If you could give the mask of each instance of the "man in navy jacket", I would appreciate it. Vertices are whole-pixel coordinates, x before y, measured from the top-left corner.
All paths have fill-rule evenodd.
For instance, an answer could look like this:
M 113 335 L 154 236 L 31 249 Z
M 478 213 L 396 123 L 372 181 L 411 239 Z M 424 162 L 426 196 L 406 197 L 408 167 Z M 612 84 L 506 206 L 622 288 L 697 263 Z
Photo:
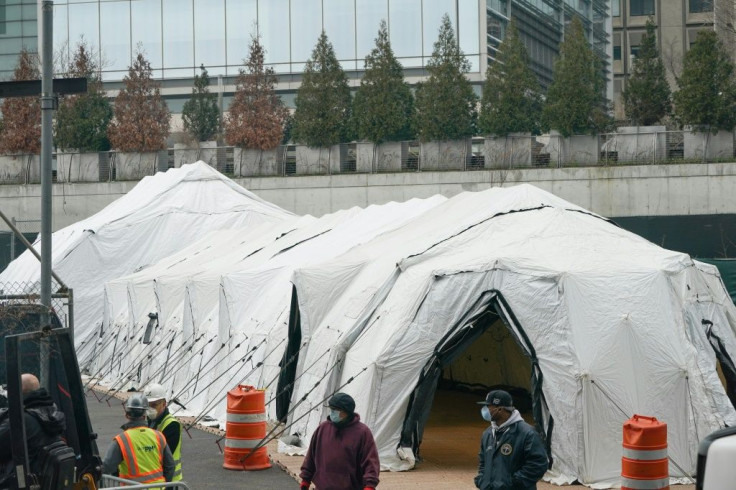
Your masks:
M 313 435 L 301 469 L 301 480 L 300 489 L 307 490 L 312 481 L 318 490 L 373 490 L 378 485 L 380 468 L 377 448 L 370 429 L 360 421 L 360 417 L 355 411 L 355 402 L 350 395 L 343 393 L 335 393 L 329 400 L 330 415 L 327 420 L 321 423 Z
M 495 390 L 488 393 L 486 400 L 477 403 L 483 405 L 481 412 L 482 417 L 491 423 L 491 427 L 485 430 L 482 437 L 479 455 L 479 470 L 475 480 L 476 487 L 482 490 L 536 490 L 536 482 L 541 479 L 547 470 L 548 462 L 546 451 L 540 437 L 533 427 L 524 422 L 518 411 L 514 409 L 512 396 L 504 390 Z

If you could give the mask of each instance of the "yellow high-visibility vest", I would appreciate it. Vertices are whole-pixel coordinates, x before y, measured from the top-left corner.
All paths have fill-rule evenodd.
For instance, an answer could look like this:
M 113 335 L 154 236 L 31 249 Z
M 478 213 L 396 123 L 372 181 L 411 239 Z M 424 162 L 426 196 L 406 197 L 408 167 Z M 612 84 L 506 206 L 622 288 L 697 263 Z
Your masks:
M 135 427 L 125 431 L 114 438 L 120 448 L 123 459 L 118 468 L 120 478 L 132 480 L 144 484 L 165 482 L 163 471 L 163 458 L 166 441 L 161 433 L 147 427 Z
M 182 427 L 178 420 L 169 413 L 161 421 L 156 428 L 158 430 L 163 433 L 164 429 L 172 423 L 177 423 L 179 427 L 179 440 L 176 447 L 169 446 L 169 448 L 172 453 L 173 458 L 175 462 L 175 472 L 172 481 L 182 481 L 182 475 L 181 449 L 182 443 Z

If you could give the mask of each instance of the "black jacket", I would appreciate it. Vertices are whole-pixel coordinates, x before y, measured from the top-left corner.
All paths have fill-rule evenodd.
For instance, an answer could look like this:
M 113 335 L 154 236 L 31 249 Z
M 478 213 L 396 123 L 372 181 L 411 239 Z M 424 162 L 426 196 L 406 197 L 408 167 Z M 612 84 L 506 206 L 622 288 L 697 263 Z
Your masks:
M 24 394 L 24 418 L 29 462 L 31 473 L 40 474 L 38 455 L 43 447 L 60 440 L 66 428 L 66 424 L 64 414 L 58 410 L 47 391 L 43 388 Z M 5 462 L 12 458 L 12 451 L 10 433 L 9 417 L 5 417 L 0 426 L 0 461 Z
M 491 427 L 483 432 L 479 456 L 479 472 L 475 479 L 475 486 L 482 490 L 531 490 L 536 489 L 536 483 L 546 472 L 548 465 L 547 455 L 542 441 L 535 429 L 523 421 L 519 421 L 497 431 L 495 442 Z

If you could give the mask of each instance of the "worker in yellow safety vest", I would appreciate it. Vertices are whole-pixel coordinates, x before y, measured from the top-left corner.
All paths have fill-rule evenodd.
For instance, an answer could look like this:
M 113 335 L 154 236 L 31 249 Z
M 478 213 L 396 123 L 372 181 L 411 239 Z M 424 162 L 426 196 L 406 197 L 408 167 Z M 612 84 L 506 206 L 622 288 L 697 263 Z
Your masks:
M 163 435 L 158 431 L 147 426 L 146 415 L 149 403 L 143 394 L 133 394 L 126 402 L 124 406 L 128 422 L 122 426 L 123 432 L 115 437 L 109 447 L 103 462 L 103 472 L 142 484 L 170 482 L 174 476 L 174 460 Z
M 145 392 L 149 405 L 149 427 L 153 428 L 161 432 L 164 436 L 168 446 L 172 453 L 175 464 L 175 472 L 172 481 L 178 481 L 182 480 L 182 464 L 181 457 L 182 435 L 182 424 L 169 412 L 166 397 L 166 390 L 161 384 L 153 383 L 146 388 Z

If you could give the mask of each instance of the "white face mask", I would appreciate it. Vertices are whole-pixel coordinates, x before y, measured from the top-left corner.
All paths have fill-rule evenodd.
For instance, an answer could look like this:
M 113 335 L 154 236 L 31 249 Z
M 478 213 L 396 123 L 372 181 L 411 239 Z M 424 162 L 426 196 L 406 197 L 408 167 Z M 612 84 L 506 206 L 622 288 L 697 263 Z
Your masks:
M 340 416 L 340 411 L 338 410 L 330 410 L 329 419 L 334 423 L 339 423 L 342 419 Z
M 492 419 L 488 406 L 483 406 L 481 409 L 481 415 L 483 419 L 491 423 Z
M 147 410 L 147 417 L 150 419 L 155 419 L 157 416 L 158 415 L 156 409 L 152 407 L 149 407 Z

